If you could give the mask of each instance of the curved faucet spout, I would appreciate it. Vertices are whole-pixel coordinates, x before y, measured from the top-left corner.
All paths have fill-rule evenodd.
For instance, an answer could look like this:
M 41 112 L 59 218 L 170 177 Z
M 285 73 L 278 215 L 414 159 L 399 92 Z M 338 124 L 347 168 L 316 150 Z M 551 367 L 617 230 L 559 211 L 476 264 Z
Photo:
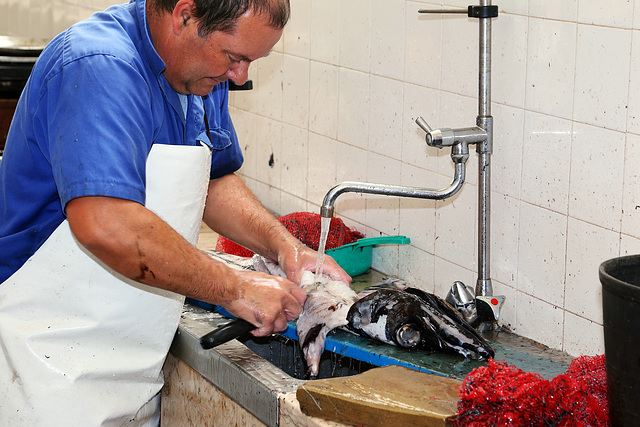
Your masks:
M 330 189 L 325 196 L 320 212 L 321 216 L 325 218 L 333 218 L 335 201 L 339 195 L 349 192 L 375 194 L 401 197 L 418 198 L 440 200 L 450 197 L 457 193 L 462 187 L 464 183 L 466 167 L 464 162 L 459 162 L 455 164 L 455 174 L 452 182 L 448 187 L 441 189 L 430 189 L 417 187 L 370 183 L 366 182 L 346 181 L 339 184 Z

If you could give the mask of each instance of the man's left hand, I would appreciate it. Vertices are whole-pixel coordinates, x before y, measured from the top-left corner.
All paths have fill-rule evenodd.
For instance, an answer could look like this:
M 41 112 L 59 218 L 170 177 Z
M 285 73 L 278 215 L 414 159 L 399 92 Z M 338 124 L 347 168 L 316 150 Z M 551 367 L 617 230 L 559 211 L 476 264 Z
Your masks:
M 299 284 L 304 271 L 316 271 L 316 266 L 318 253 L 301 243 L 292 247 L 279 254 L 278 263 L 281 267 L 289 279 L 295 283 Z M 344 282 L 345 284 L 350 285 L 352 279 L 335 261 L 332 257 L 325 255 L 323 266 L 323 274 L 327 275 L 333 280 Z

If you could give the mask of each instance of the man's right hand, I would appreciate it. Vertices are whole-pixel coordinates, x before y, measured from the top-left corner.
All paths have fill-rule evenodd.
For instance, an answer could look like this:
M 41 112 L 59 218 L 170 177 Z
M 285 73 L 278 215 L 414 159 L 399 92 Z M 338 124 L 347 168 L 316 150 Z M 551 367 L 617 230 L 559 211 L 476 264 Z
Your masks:
M 246 320 L 255 325 L 256 329 L 251 333 L 255 336 L 266 336 L 286 329 L 288 321 L 294 320 L 301 312 L 306 296 L 305 292 L 297 285 L 285 278 L 260 272 L 246 271 L 236 271 L 234 289 L 229 289 L 224 293 L 231 297 L 228 301 L 218 302 L 233 314 Z

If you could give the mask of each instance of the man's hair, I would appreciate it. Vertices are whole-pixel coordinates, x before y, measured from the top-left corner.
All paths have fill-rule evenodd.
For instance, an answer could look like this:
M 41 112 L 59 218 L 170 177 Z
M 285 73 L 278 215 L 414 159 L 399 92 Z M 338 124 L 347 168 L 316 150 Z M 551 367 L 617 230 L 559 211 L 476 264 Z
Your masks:
M 269 25 L 278 29 L 283 29 L 290 17 L 290 5 L 289 0 L 194 0 L 195 7 L 194 13 L 194 17 L 199 20 L 199 25 L 198 32 L 201 37 L 205 37 L 215 31 L 220 31 L 229 33 L 234 31 L 238 19 L 249 10 L 253 11 L 257 14 L 265 14 L 269 19 Z M 155 4 L 155 8 L 159 11 L 173 12 L 178 0 L 153 0 Z

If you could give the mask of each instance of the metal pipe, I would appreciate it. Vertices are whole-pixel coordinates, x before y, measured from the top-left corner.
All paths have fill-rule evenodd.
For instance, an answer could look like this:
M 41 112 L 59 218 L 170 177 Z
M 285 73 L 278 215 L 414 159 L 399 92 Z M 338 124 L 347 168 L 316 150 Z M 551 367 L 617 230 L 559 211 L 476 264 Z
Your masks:
M 478 115 L 476 124 L 486 132 L 487 137 L 484 142 L 476 144 L 476 150 L 479 154 L 478 205 L 478 276 L 475 291 L 476 296 L 489 296 L 494 295 L 490 275 L 490 222 L 491 158 L 493 146 L 493 119 L 491 115 L 491 29 L 492 23 L 491 18 L 479 18 L 479 78 Z M 480 0 L 480 6 L 491 6 L 491 0 Z
M 427 14 L 467 14 L 469 10 L 465 9 L 420 9 L 419 8 L 418 13 Z
M 418 198 L 440 200 L 450 197 L 457 193 L 462 187 L 464 183 L 466 168 L 466 157 L 463 161 L 457 161 L 455 165 L 455 174 L 452 182 L 449 186 L 439 190 L 417 187 L 350 181 L 343 182 L 330 189 L 324 198 L 320 211 L 321 216 L 325 218 L 330 218 L 334 216 L 334 208 L 335 202 L 339 195 L 350 192 L 414 198 Z

